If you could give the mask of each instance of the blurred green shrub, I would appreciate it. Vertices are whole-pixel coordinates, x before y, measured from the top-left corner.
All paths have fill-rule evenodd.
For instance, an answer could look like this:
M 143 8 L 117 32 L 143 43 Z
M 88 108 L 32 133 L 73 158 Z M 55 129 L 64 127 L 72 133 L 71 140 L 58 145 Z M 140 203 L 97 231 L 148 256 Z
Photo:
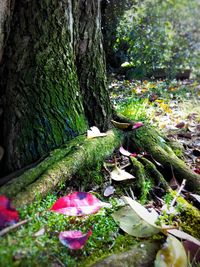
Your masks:
M 200 8 L 200 2 L 197 0 L 165 0 L 144 0 L 142 1 L 136 0 L 131 9 L 125 12 L 118 25 L 114 47 L 115 53 L 122 56 L 122 61 L 129 61 L 133 67 L 133 70 L 140 70 L 143 75 L 149 76 L 154 74 L 157 69 L 165 69 L 167 76 L 175 77 L 176 73 L 181 69 L 200 69 L 200 22 L 199 18 Z

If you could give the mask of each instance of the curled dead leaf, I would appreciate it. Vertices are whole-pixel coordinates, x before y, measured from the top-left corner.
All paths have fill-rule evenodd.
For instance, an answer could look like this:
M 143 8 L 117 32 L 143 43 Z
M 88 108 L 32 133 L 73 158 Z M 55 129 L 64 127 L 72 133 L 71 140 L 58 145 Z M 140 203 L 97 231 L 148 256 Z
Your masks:
M 116 181 L 121 181 L 130 179 L 134 179 L 135 177 L 129 173 L 121 169 L 116 166 L 112 172 L 110 174 L 111 178 Z
M 185 121 L 184 123 L 183 121 L 179 123 L 174 127 L 179 128 L 180 128 L 180 129 L 184 127 L 185 125 Z
M 90 128 L 91 129 L 87 131 L 87 138 L 90 139 L 98 137 L 102 137 L 107 136 L 107 133 L 101 133 L 99 129 L 95 126 L 94 126 Z

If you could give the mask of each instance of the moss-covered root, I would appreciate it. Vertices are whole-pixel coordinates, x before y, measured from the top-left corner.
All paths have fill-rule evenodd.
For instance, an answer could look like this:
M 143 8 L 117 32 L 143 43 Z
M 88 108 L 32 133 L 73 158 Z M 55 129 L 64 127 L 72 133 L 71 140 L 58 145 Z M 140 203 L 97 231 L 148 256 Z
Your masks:
M 178 196 L 177 201 L 176 199 L 177 204 L 180 208 L 180 216 L 179 214 L 180 222 L 180 226 L 182 230 L 199 239 L 200 239 L 200 233 L 199 229 L 200 221 L 200 213 L 198 209 L 189 203 L 181 196 Z M 177 192 L 171 190 L 171 192 L 170 192 L 174 198 L 176 196 Z
M 38 179 L 44 172 L 48 170 L 52 165 L 61 160 L 65 157 L 71 152 L 75 149 L 77 148 L 77 144 L 81 145 L 83 142 L 85 138 L 84 136 L 79 136 L 67 143 L 61 148 L 56 149 L 51 152 L 48 157 L 47 157 L 38 163 L 31 164 L 31 166 L 28 170 L 26 166 L 26 171 L 23 170 L 25 169 L 20 170 L 21 175 L 18 175 L 18 172 L 12 174 L 8 176 L 1 179 L 6 181 L 6 180 L 11 178 L 13 178 L 4 185 L 0 187 L 0 194 L 6 194 L 8 198 L 9 197 L 14 197 L 18 193 Z
M 145 172 L 144 166 L 134 157 L 130 157 L 132 163 L 132 167 L 134 174 L 136 178 L 136 184 L 138 193 L 139 191 L 140 196 L 143 196 L 145 193 L 145 182 L 147 178 Z
M 162 174 L 158 171 L 156 167 L 152 162 L 147 159 L 143 157 L 140 159 L 144 166 L 144 168 L 148 173 L 151 178 L 155 180 L 155 184 L 156 183 L 160 186 L 164 188 L 164 189 L 168 191 L 170 188 L 169 184 L 167 182 Z
M 155 129 L 151 126 L 144 126 L 132 131 L 128 132 L 126 138 L 126 144 L 128 149 L 134 151 L 140 151 L 142 150 L 147 152 L 157 161 L 161 163 L 168 174 L 171 174 L 171 170 L 173 169 L 174 174 L 177 180 L 181 183 L 184 178 L 187 181 L 186 186 L 189 190 L 200 194 L 200 176 L 192 171 L 186 164 L 175 155 L 171 148 L 167 145 L 165 141 Z M 169 179 L 170 179 L 172 175 L 168 175 Z
M 134 266 L 135 267 L 139 267 L 141 266 L 146 267 L 153 266 L 155 257 L 156 257 L 156 254 L 160 247 L 160 245 L 158 242 L 145 241 L 141 242 L 138 242 L 131 250 L 124 252 L 112 255 L 90 266 L 93 267 L 123 267 L 125 266 L 130 267 Z
M 17 192 L 18 194 L 12 196 L 15 206 L 21 206 L 33 202 L 36 197 L 40 196 L 44 196 L 56 188 L 60 184 L 68 180 L 70 180 L 73 175 L 79 171 L 84 169 L 85 166 L 91 166 L 99 162 L 104 160 L 106 156 L 110 155 L 116 147 L 120 145 L 122 135 L 115 131 L 109 131 L 107 136 L 102 138 L 89 139 L 85 139 L 81 144 L 77 143 L 76 147 L 66 156 L 61 159 L 62 160 L 57 161 L 47 168 L 34 182 L 23 188 L 23 191 Z M 5 195 L 10 189 L 13 193 L 13 186 L 15 187 L 15 183 L 12 185 L 12 181 L 6 188 Z M 25 176 L 26 177 L 24 173 L 23 177 L 18 177 L 22 183 Z M 36 166 L 35 169 L 42 167 L 40 166 Z

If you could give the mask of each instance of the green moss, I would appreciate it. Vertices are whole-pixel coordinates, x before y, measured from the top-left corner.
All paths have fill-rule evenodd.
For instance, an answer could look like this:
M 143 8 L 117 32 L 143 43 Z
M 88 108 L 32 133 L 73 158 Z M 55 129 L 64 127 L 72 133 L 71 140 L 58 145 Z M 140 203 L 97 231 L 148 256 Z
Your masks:
M 68 217 L 61 214 L 58 214 L 48 211 L 57 198 L 56 194 L 51 194 L 42 200 L 41 199 L 26 207 L 19 210 L 21 219 L 32 218 L 29 222 L 15 231 L 11 232 L 5 236 L 0 238 L 0 254 L 1 258 L 0 265 L 1 267 L 24 266 L 45 266 L 61 262 L 66 266 L 70 267 L 79 266 L 88 266 L 88 264 L 93 262 L 112 253 L 126 250 L 137 241 L 132 237 L 125 234 L 120 234 L 118 228 L 111 215 L 115 208 L 115 204 L 112 209 L 107 210 L 103 209 L 97 214 L 83 217 Z M 86 233 L 91 227 L 93 232 L 92 235 L 82 250 L 78 251 L 72 251 L 62 245 L 59 241 L 58 236 L 60 231 L 71 230 L 80 230 Z M 35 233 L 44 227 L 45 231 L 41 236 L 35 237 L 34 234 Z
M 198 210 L 192 209 L 188 207 L 188 208 L 185 207 L 180 209 L 181 210 L 180 217 L 181 222 L 180 225 L 182 229 L 182 230 L 199 239 L 200 239 L 200 233 L 199 229 L 200 221 L 200 214 Z
M 178 215 L 176 215 L 165 213 L 160 217 L 161 220 L 167 224 L 173 225 L 173 222 L 177 220 L 178 217 L 178 219 L 180 228 L 187 233 L 199 239 L 200 239 L 199 227 L 200 223 L 200 213 L 198 209 L 197 209 L 183 198 L 184 197 L 178 196 L 176 203 L 177 203 L 175 207 L 178 213 Z M 176 191 L 170 190 L 170 192 L 165 195 L 164 199 L 166 204 L 170 205 L 172 200 L 173 200 L 177 193 Z

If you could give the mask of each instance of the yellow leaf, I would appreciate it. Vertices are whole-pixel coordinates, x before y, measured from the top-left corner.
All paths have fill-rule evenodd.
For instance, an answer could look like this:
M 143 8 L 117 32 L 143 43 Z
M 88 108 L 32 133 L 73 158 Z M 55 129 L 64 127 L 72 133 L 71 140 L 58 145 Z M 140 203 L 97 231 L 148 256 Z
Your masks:
M 112 120 L 111 121 L 116 128 L 123 130 L 128 129 L 131 125 L 132 127 L 131 123 L 123 123 Z
M 169 235 L 162 249 L 159 250 L 156 256 L 156 258 L 154 266 L 157 267 L 187 267 L 187 256 L 184 248 L 181 242 L 173 236 Z

